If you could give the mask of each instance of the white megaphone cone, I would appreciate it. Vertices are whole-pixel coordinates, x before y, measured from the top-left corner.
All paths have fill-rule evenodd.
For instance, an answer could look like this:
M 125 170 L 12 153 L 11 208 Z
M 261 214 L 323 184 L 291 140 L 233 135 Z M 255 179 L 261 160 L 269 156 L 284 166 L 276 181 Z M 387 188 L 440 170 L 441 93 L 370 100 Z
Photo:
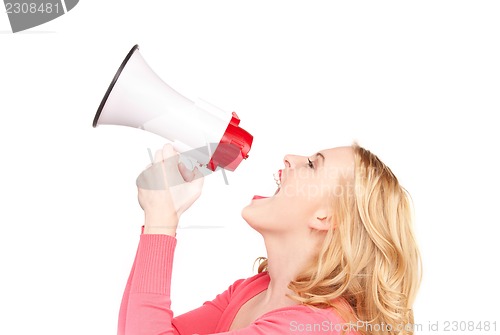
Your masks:
M 195 103 L 179 94 L 159 78 L 144 60 L 138 51 L 139 47 L 135 45 L 127 55 L 114 77 L 98 109 L 93 122 L 93 127 L 104 124 L 128 126 L 145 130 L 161 136 L 172 142 L 175 149 L 181 153 L 185 153 L 202 165 L 213 171 L 218 167 L 233 171 L 239 165 L 242 160 L 247 158 L 254 137 L 238 126 L 240 121 L 236 113 L 228 113 L 200 100 Z

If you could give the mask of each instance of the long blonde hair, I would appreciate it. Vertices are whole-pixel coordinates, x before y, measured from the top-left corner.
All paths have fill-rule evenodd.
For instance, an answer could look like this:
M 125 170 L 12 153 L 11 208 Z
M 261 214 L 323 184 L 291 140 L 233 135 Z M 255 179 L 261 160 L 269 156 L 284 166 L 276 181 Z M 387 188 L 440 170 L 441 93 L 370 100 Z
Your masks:
M 295 293 L 290 297 L 300 303 L 323 308 L 332 307 L 342 316 L 345 321 L 355 325 L 353 329 L 363 334 L 413 334 L 413 314 L 412 307 L 421 279 L 421 261 L 412 226 L 413 214 L 410 197 L 392 172 L 376 155 L 354 143 L 352 147 L 354 155 L 354 178 L 345 178 L 342 182 L 344 191 L 336 194 L 332 202 L 334 215 L 318 256 L 288 287 Z M 259 272 L 267 270 L 267 260 L 263 259 L 259 266 Z

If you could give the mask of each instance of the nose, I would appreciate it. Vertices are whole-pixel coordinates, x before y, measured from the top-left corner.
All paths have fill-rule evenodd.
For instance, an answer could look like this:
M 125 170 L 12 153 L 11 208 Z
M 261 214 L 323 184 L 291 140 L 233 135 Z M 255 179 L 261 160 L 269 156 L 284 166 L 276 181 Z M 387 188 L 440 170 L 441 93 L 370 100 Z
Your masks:
M 293 155 L 285 155 L 284 159 L 284 163 L 285 167 L 289 168 L 293 168 L 297 165 L 301 158 L 301 156 Z

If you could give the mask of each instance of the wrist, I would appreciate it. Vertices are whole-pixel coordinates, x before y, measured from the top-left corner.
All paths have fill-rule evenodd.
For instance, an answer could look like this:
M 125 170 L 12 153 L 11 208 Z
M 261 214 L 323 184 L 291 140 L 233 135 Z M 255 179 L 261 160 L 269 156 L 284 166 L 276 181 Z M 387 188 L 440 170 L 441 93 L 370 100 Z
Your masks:
M 173 236 L 175 237 L 178 223 L 178 218 L 176 214 L 165 216 L 158 216 L 145 214 L 145 218 L 144 229 L 143 234 L 163 234 Z
M 148 226 L 144 226 L 143 234 L 147 234 L 164 235 L 168 235 L 174 237 L 176 236 L 176 228 L 157 226 Z

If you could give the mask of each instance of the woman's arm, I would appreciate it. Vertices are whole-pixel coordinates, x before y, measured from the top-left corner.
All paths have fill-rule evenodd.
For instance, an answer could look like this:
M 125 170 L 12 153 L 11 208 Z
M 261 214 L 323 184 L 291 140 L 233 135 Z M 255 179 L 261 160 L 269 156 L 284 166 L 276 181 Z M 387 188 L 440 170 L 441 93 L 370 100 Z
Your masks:
M 140 240 L 136 258 L 133 269 L 127 298 L 124 294 L 126 302 L 126 311 L 125 320 L 120 322 L 124 327 L 124 334 L 128 335 L 151 334 L 178 334 L 172 327 L 171 323 L 173 316 L 170 306 L 170 287 L 173 256 L 176 243 L 176 239 L 170 236 L 161 234 L 142 234 Z
M 215 332 L 217 324 L 228 304 L 234 292 L 244 280 L 238 280 L 225 291 L 217 296 L 214 300 L 208 301 L 201 307 L 172 319 L 173 314 L 170 309 L 170 290 L 172 262 L 176 243 L 175 238 L 164 235 L 142 235 L 129 278 L 124 293 L 120 309 L 118 327 L 118 335 L 133 334 L 206 334 Z
M 170 309 L 170 281 L 173 257 L 176 242 L 175 237 L 179 218 L 183 212 L 189 208 L 200 195 L 203 182 L 202 174 L 196 169 L 189 171 L 184 165 L 179 163 L 179 156 L 170 145 L 165 145 L 162 149 L 156 152 L 153 164 L 143 171 L 137 179 L 138 199 L 145 215 L 145 222 L 134 263 L 125 290 L 119 314 L 118 334 L 156 334 L 159 329 L 165 331 L 167 324 L 171 326 L 172 313 Z M 172 329 L 167 329 L 168 333 L 174 333 Z

